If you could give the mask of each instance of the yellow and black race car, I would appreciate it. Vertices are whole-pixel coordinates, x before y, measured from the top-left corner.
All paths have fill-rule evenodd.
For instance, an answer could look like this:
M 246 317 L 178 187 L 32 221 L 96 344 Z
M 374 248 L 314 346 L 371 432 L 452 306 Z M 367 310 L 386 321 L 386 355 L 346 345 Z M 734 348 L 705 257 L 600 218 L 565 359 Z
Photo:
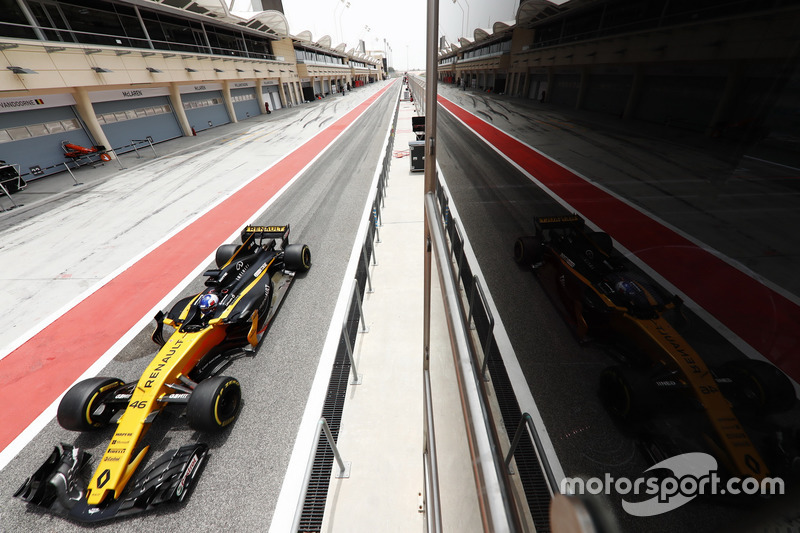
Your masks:
M 683 317 L 681 300 L 665 291 L 616 251 L 609 234 L 587 230 L 584 220 L 576 215 L 536 218 L 536 235 L 519 237 L 514 245 L 514 258 L 517 263 L 533 269 L 548 294 L 568 321 L 573 324 L 579 340 L 600 339 L 615 346 L 624 364 L 604 369 L 599 382 L 600 397 L 613 415 L 628 426 L 644 428 L 639 434 L 646 437 L 645 451 L 654 463 L 683 452 L 702 450 L 714 455 L 731 476 L 761 479 L 770 474 L 770 467 L 783 471 L 799 469 L 797 433 L 769 424 L 767 415 L 791 409 L 796 399 L 792 383 L 777 367 L 764 361 L 739 358 L 712 369 L 675 328 Z M 698 422 L 687 431 L 690 421 Z M 658 415 L 661 430 L 654 420 Z
M 205 291 L 180 300 L 166 315 L 158 313 L 152 338 L 161 348 L 137 381 L 126 384 L 121 379 L 98 377 L 76 383 L 65 395 L 58 406 L 57 419 L 62 428 L 77 431 L 90 431 L 116 423 L 116 430 L 88 485 L 83 479 L 83 471 L 90 459 L 89 454 L 68 444 L 55 449 L 48 460 L 14 494 L 22 500 L 66 514 L 72 519 L 83 522 L 95 522 L 147 510 L 159 504 L 184 500 L 196 480 L 208 452 L 207 444 L 196 443 L 165 453 L 132 481 L 150 446 L 140 446 L 140 441 L 160 413 L 173 404 L 183 407 L 190 427 L 201 432 L 220 431 L 237 419 L 241 402 L 241 392 L 238 380 L 220 374 L 243 351 L 254 351 L 286 295 L 297 273 L 308 271 L 311 265 L 309 246 L 290 243 L 288 226 L 248 226 L 242 233 L 242 245 L 225 244 L 216 251 L 216 270 L 206 271 Z M 164 341 L 164 324 L 175 329 L 172 335 Z

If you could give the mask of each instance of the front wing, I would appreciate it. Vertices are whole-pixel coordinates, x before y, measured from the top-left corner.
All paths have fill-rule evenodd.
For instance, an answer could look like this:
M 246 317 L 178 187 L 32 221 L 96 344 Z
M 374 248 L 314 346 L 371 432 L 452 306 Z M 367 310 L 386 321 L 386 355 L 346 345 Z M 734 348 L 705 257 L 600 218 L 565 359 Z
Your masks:
M 184 501 L 194 485 L 204 465 L 208 452 L 207 444 L 199 443 L 184 446 L 166 453 L 140 474 L 134 483 L 119 498 L 98 506 L 89 506 L 85 497 L 87 483 L 84 475 L 91 456 L 78 448 L 62 443 L 62 451 L 56 447 L 45 463 L 19 487 L 14 496 L 32 504 L 45 508 L 79 522 L 98 522 L 146 511 L 165 503 Z

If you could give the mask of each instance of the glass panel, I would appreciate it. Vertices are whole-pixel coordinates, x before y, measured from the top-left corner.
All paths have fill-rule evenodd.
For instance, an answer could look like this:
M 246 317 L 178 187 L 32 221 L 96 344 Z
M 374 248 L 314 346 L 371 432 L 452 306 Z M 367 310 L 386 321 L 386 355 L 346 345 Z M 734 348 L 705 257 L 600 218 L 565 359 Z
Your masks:
M 52 122 L 46 123 L 46 127 L 50 134 L 64 132 L 65 130 L 61 122 L 59 121 L 55 121 L 57 122 Z
M 44 136 L 49 134 L 45 124 L 34 124 L 26 126 L 32 137 Z
M 3 2 L 2 17 L 3 22 L 7 22 L 15 25 L 10 25 L 0 24 L 0 31 L 4 37 L 31 39 L 36 39 L 33 29 L 29 27 L 28 21 L 24 14 L 16 2 Z
M 81 127 L 78 119 L 68 119 L 66 120 L 62 120 L 61 123 L 65 131 L 79 130 Z
M 29 138 L 31 137 L 31 135 L 27 128 L 23 126 L 24 127 L 9 128 L 7 131 L 10 135 L 13 140 L 17 140 Z
M 122 43 L 119 37 L 124 36 L 124 31 L 117 14 L 112 11 L 107 11 L 108 5 L 102 5 L 103 9 L 96 9 L 84 6 L 77 6 L 64 3 L 58 5 L 73 31 L 78 32 L 75 36 L 79 42 L 94 44 L 117 45 Z M 55 14 L 51 13 L 55 19 Z

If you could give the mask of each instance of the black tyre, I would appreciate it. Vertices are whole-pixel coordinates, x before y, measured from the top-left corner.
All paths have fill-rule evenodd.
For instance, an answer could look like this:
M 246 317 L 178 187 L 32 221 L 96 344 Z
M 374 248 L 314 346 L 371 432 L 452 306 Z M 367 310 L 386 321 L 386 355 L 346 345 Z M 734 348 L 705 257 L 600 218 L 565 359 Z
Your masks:
M 309 247 L 304 244 L 292 244 L 287 246 L 284 255 L 284 262 L 287 269 L 299 272 L 305 272 L 309 270 L 311 266 L 311 253 Z
M 655 406 L 655 391 L 647 376 L 641 372 L 624 366 L 613 366 L 605 369 L 601 375 L 599 385 L 599 395 L 601 400 L 612 415 L 623 422 L 630 423 L 639 421 L 651 414 Z
M 198 431 L 205 432 L 218 432 L 233 422 L 238 415 L 241 404 L 241 389 L 238 380 L 225 376 L 214 376 L 199 383 L 190 396 L 187 407 L 187 414 L 189 426 Z
M 794 405 L 796 398 L 793 385 L 787 376 L 775 366 L 765 361 L 747 359 L 732 361 L 722 366 L 722 374 L 730 377 L 739 393 L 758 410 L 768 413 L 782 412 L 791 409 Z
M 216 252 L 215 259 L 216 264 L 218 268 L 222 268 L 232 258 L 239 246 L 234 244 L 226 244 L 219 247 Z
M 57 421 L 63 428 L 74 431 L 87 431 L 104 427 L 108 424 L 115 411 L 107 406 L 100 412 L 96 412 L 106 396 L 124 384 L 121 380 L 115 378 L 97 377 L 82 381 L 76 384 L 64 395 L 57 409 Z
M 519 264 L 530 266 L 541 262 L 543 258 L 542 238 L 533 236 L 524 236 L 517 239 L 514 244 L 514 260 Z

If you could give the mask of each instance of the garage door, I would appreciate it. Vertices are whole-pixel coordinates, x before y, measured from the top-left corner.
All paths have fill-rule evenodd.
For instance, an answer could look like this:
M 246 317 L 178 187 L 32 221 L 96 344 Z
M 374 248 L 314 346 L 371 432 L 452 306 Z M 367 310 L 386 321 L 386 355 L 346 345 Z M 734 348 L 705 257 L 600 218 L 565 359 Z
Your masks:
M 111 146 L 116 152 L 121 153 L 133 150 L 134 142 L 149 138 L 155 143 L 182 136 L 182 132 L 175 116 L 168 96 L 153 96 L 132 99 L 97 102 L 92 103 L 98 120 Z
M 231 97 L 237 120 L 243 120 L 260 115 L 261 113 L 255 91 L 255 86 L 246 88 L 231 88 Z
M 19 164 L 21 173 L 27 181 L 65 170 L 63 163 L 66 161 L 62 147 L 63 140 L 81 146 L 91 147 L 95 144 L 85 129 L 73 107 L 74 101 L 71 95 L 64 94 L 0 99 L 0 159 L 10 164 Z
M 181 87 L 182 101 L 190 126 L 198 132 L 216 126 L 229 123 L 231 120 L 226 110 L 220 84 L 204 84 L 206 85 Z
M 725 84 L 725 76 L 646 76 L 643 85 L 642 94 L 637 112 L 637 118 L 645 120 L 703 132 L 710 122 Z
M 571 106 L 576 104 L 579 92 L 581 80 L 580 74 L 576 73 L 556 73 L 555 80 L 551 88 L 551 93 L 549 97 L 549 102 Z
M 621 116 L 625 109 L 630 92 L 633 80 L 633 74 L 624 74 L 592 74 L 589 78 L 588 84 L 584 101 L 584 108 L 588 110 L 607 113 L 612 115 Z

